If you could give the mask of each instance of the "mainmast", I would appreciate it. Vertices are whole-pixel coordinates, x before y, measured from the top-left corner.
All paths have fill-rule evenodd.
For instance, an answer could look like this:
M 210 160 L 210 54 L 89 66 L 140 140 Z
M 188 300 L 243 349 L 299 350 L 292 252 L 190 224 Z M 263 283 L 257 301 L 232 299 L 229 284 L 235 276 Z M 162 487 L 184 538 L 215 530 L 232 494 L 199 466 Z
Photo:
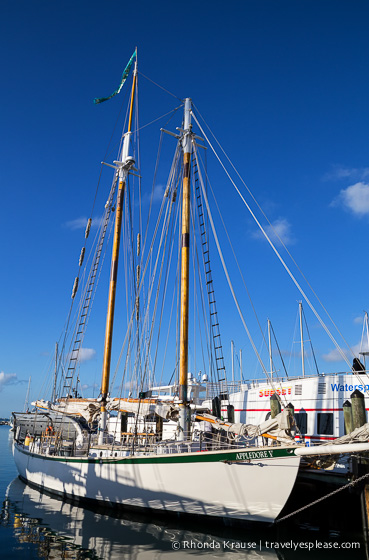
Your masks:
M 191 124 L 191 99 L 186 97 L 184 111 L 184 127 L 182 139 L 183 155 L 183 163 L 184 169 L 183 173 L 182 194 L 182 228 L 181 251 L 181 286 L 180 307 L 181 311 L 180 324 L 180 354 L 179 377 L 179 396 L 180 402 L 179 406 L 180 410 L 179 423 L 180 430 L 179 439 L 182 440 L 189 436 L 190 428 L 190 410 L 188 400 L 187 388 L 188 368 L 188 334 L 189 312 L 189 256 L 190 210 L 190 169 L 192 147 L 191 136 L 192 125 Z
M 104 439 L 107 423 L 107 413 L 106 406 L 109 388 L 109 383 L 111 358 L 114 315 L 117 279 L 119 250 L 123 215 L 123 204 L 124 196 L 128 174 L 130 169 L 135 163 L 133 157 L 129 155 L 130 149 L 130 140 L 132 132 L 132 123 L 134 99 L 137 77 L 137 62 L 135 62 L 128 123 L 128 129 L 124 137 L 120 160 L 114 162 L 118 168 L 119 182 L 115 218 L 115 222 L 111 266 L 108 305 L 106 324 L 103 366 L 101 388 L 101 401 L 99 431 L 98 444 L 104 443 Z

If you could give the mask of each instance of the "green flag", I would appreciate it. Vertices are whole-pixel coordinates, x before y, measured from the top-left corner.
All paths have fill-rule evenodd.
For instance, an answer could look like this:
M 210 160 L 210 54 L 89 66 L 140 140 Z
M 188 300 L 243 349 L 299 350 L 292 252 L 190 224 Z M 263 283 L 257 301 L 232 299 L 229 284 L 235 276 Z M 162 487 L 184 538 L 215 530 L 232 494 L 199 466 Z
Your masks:
M 128 63 L 122 75 L 121 81 L 119 86 L 109 97 L 99 98 L 95 98 L 94 101 L 95 104 L 98 104 L 110 99 L 116 95 L 120 92 L 129 74 L 132 65 L 137 53 L 136 50 L 135 50 Z

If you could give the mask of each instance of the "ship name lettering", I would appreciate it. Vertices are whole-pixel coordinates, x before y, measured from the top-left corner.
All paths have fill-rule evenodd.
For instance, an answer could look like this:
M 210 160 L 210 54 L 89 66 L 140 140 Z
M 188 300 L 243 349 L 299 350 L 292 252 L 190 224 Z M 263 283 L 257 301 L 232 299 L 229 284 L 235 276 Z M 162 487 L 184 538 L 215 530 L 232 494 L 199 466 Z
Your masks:
M 253 451 L 238 453 L 236 455 L 236 460 L 247 460 L 254 459 L 269 458 L 273 457 L 273 452 L 271 451 L 265 450 L 262 450 L 258 451 Z

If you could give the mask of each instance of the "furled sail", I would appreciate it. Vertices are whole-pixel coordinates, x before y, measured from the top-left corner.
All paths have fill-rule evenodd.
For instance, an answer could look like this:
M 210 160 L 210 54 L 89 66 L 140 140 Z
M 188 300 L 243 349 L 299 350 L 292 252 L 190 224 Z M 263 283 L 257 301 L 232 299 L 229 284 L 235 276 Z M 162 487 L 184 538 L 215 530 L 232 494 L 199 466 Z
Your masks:
M 293 426 L 291 413 L 289 409 L 285 409 L 274 418 L 271 418 L 258 425 L 245 424 L 241 423 L 231 423 L 223 421 L 209 414 L 204 414 L 196 416 L 200 420 L 204 420 L 211 423 L 214 428 L 219 430 L 223 430 L 227 432 L 228 437 L 244 437 L 249 439 L 253 439 L 260 436 L 268 436 L 282 443 L 293 443 L 294 439 L 290 432 Z
M 156 414 L 161 417 L 168 420 L 178 420 L 179 409 L 171 404 L 160 403 L 153 399 L 146 399 L 142 400 L 136 399 L 114 399 L 109 402 L 107 406 L 108 410 L 113 411 L 118 411 L 138 414 L 143 416 L 147 416 L 151 414 Z

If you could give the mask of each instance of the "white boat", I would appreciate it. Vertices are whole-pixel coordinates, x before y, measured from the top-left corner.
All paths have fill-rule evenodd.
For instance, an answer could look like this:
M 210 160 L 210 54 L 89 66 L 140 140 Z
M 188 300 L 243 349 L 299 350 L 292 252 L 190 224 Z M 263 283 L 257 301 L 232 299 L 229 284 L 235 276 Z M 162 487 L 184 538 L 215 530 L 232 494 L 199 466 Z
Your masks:
M 235 381 L 228 387 L 228 391 L 220 385 L 214 384 L 207 387 L 207 395 L 224 395 L 220 405 L 222 416 L 227 417 L 227 407 L 231 406 L 234 421 L 246 424 L 260 424 L 271 416 L 271 397 L 276 394 L 283 407 L 289 406 L 293 410 L 297 428 L 296 439 L 313 444 L 333 441 L 353 430 L 356 426 L 345 425 L 344 411 L 350 412 L 351 405 L 350 398 L 355 391 L 361 393 L 365 410 L 369 411 L 369 377 L 364 358 L 368 355 L 369 335 L 368 313 L 364 315 L 363 332 L 359 355 L 353 359 L 353 365 L 349 371 L 324 373 L 318 371 L 313 349 L 310 350 L 315 371 L 307 372 L 305 353 L 306 355 L 302 318 L 302 302 L 299 306 L 300 323 L 301 371 L 297 374 L 291 374 L 284 365 L 277 371 L 270 347 L 270 371 L 264 378 Z M 210 406 L 209 400 L 203 404 Z
M 175 393 L 165 397 L 147 390 L 149 379 L 141 373 L 158 359 L 150 354 L 153 335 L 151 322 L 157 311 L 157 297 L 166 287 L 166 283 L 153 295 L 154 280 L 149 276 L 150 265 L 153 278 L 162 274 L 161 249 L 171 240 L 169 230 L 161 238 L 156 258 L 150 245 L 146 262 L 142 260 L 142 236 L 138 236 L 137 255 L 127 266 L 134 272 L 133 293 L 128 310 L 127 347 L 138 349 L 135 359 L 126 358 L 125 369 L 130 365 L 136 380 L 137 395 L 110 397 L 112 338 L 121 233 L 131 229 L 131 213 L 124 210 L 134 196 L 129 190 L 130 178 L 143 172 L 136 167 L 132 146 L 134 134 L 133 119 L 138 71 L 135 63 L 127 120 L 128 124 L 117 159 L 108 165 L 114 168 L 114 177 L 92 263 L 92 271 L 87 277 L 78 312 L 74 341 L 66 354 L 67 364 L 62 368 L 61 391 L 57 391 L 54 382 L 51 401 L 38 401 L 39 412 L 18 417 L 15 413 L 14 458 L 21 478 L 35 486 L 66 498 L 111 506 L 189 515 L 223 518 L 226 522 L 273 522 L 284 506 L 295 483 L 301 456 L 312 454 L 311 450 L 303 445 L 297 445 L 290 431 L 291 414 L 286 410 L 274 419 L 255 427 L 220 422 L 216 417 L 206 413 L 199 397 L 192 398 L 191 393 L 200 383 L 192 382 L 188 367 L 190 235 L 191 231 L 190 194 L 191 179 L 195 183 L 202 213 L 209 209 L 199 150 L 202 139 L 193 132 L 193 124 L 199 124 L 191 100 L 187 97 L 183 103 L 183 120 L 176 132 L 176 149 L 162 206 L 168 224 L 172 212 L 178 216 L 177 191 L 181 198 L 180 259 L 180 292 L 178 330 L 178 376 Z M 74 385 L 79 381 L 77 367 L 90 309 L 90 300 L 94 297 L 97 266 L 100 262 L 102 244 L 113 215 L 115 219 L 101 389 L 98 399 L 79 399 Z M 203 219 L 198 223 L 202 239 L 205 274 L 213 340 L 220 339 L 217 323 L 213 321 L 216 311 L 212 290 L 211 270 L 208 266 L 209 247 Z M 368 442 L 318 450 L 320 454 L 360 452 L 369 449 Z M 114 411 L 118 413 L 118 434 L 109 432 L 109 415 Z M 273 439 L 273 445 L 257 445 L 260 435 Z M 135 57 L 135 52 L 123 74 L 122 86 L 127 77 Z M 73 303 L 82 274 L 75 281 L 72 294 Z M 216 364 L 222 361 L 218 346 L 214 345 Z M 163 424 L 176 428 L 166 438 Z M 151 316 L 141 310 L 146 299 Z M 177 354 L 173 352 L 172 370 L 176 370 Z M 79 260 L 81 267 L 85 254 L 84 246 Z M 87 239 L 91 226 L 91 218 L 85 231 Z M 208 435 L 209 423 L 216 432 Z M 134 344 L 133 325 L 137 326 Z M 162 307 L 159 323 L 165 314 Z

